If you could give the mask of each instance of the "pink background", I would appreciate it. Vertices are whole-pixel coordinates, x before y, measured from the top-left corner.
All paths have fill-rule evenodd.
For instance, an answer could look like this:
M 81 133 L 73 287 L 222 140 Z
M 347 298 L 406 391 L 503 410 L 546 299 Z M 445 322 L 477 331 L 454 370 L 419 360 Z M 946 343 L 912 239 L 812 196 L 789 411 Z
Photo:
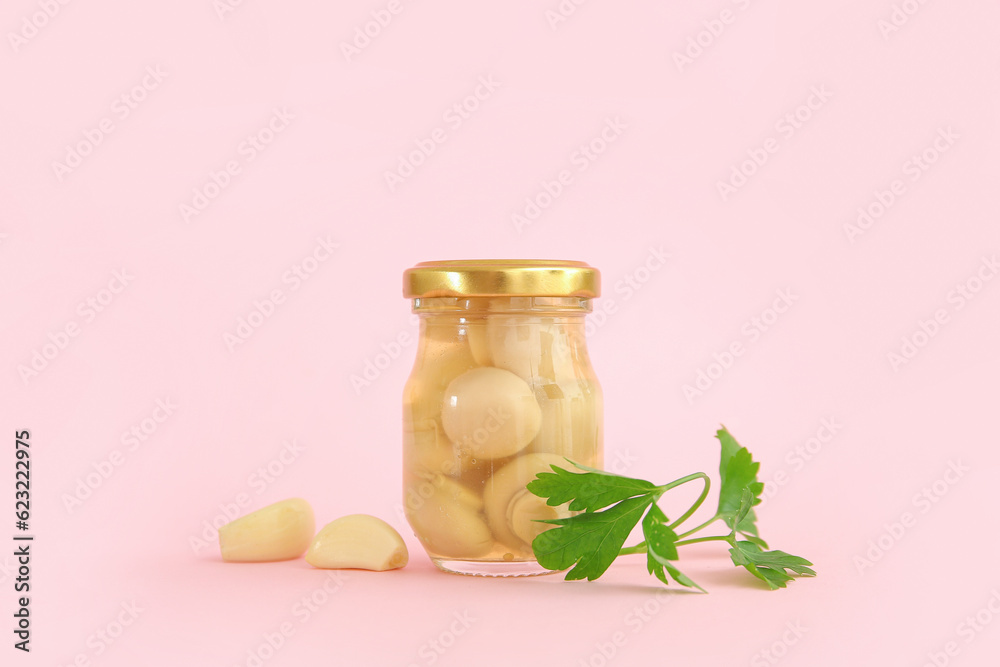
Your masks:
M 0 156 L 0 419 L 6 444 L 0 487 L 5 544 L 13 529 L 13 433 L 32 430 L 32 654 L 12 649 L 13 557 L 0 557 L 3 664 L 218 665 L 286 665 L 658 664 L 667 656 L 680 665 L 825 665 L 993 664 L 1000 636 L 996 530 L 991 527 L 998 463 L 996 432 L 1000 280 L 990 280 L 1000 246 L 997 155 L 1000 150 L 1000 8 L 994 2 L 838 1 L 587 2 L 558 17 L 560 2 L 242 2 L 223 12 L 212 1 L 160 3 L 12 0 L 0 11 Z M 414 324 L 400 292 L 401 271 L 422 259 L 545 257 L 585 260 L 602 270 L 605 284 L 590 350 L 606 394 L 607 460 L 623 472 L 661 482 L 718 465 L 713 431 L 722 422 L 759 458 L 770 496 L 760 509 L 762 534 L 776 547 L 812 558 L 821 576 L 770 594 L 711 543 L 683 550 L 681 565 L 710 595 L 663 590 L 632 556 L 595 583 L 465 578 L 437 573 L 399 517 L 400 392 L 413 357 Z M 405 534 L 411 565 L 394 573 L 350 572 L 337 582 L 300 561 L 252 566 L 223 565 L 206 526 L 235 504 L 244 512 L 293 495 L 309 499 L 320 524 L 354 511 L 382 515 Z M 281 301 L 243 343 L 226 340 L 275 289 Z M 391 189 L 384 175 L 429 141 L 435 150 Z M 342 49 L 373 16 L 392 19 L 349 58 Z M 684 397 L 701 370 L 715 377 L 700 397 Z M 310 260 L 320 237 L 340 246 L 323 262 Z M 543 206 L 530 225 L 515 225 L 529 199 Z M 719 193 L 736 168 L 750 174 L 735 192 Z M 906 363 L 894 362 L 905 337 L 921 345 Z M 66 505 L 88 477 L 100 483 L 85 500 Z M 372 382 L 355 390 L 351 378 L 378 361 Z M 784 313 L 768 311 L 781 289 L 793 295 Z M 880 216 L 854 230 L 860 206 Z M 292 630 L 273 652 L 264 637 Z

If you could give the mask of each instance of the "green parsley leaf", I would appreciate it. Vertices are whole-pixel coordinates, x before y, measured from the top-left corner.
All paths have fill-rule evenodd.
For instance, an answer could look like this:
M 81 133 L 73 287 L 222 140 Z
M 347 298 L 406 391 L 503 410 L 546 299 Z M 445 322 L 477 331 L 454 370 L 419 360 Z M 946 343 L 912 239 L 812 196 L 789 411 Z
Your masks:
M 678 583 L 685 586 L 697 588 L 703 592 L 707 592 L 703 588 L 681 572 L 670 562 L 679 558 L 676 545 L 678 538 L 676 534 L 667 524 L 668 520 L 666 516 L 658 506 L 654 504 L 644 518 L 642 525 L 647 548 L 647 568 L 649 573 L 654 575 L 665 584 L 669 584 L 664 569 Z
M 738 526 L 742 523 L 751 511 L 754 504 L 755 499 L 749 487 L 744 487 L 742 493 L 739 508 L 735 516 L 734 524 Z
M 666 516 L 658 506 L 654 505 L 646 515 L 642 524 L 644 536 L 648 549 L 647 554 L 652 562 L 661 562 L 665 560 L 677 560 L 678 556 L 675 544 L 678 538 L 676 534 L 667 524 L 668 520 Z
M 539 473 L 526 487 L 530 492 L 540 497 L 547 498 L 547 505 L 557 506 L 570 501 L 569 510 L 574 511 L 595 511 L 626 499 L 646 494 L 656 487 L 650 482 L 597 471 L 582 473 L 573 473 L 553 465 L 552 472 Z
M 740 536 L 744 538 L 745 540 L 757 545 L 758 546 L 763 549 L 768 549 L 769 545 L 762 539 L 756 536 L 744 533 L 740 533 Z
M 779 550 L 763 551 L 754 543 L 747 541 L 733 541 L 734 546 L 729 550 L 734 564 L 745 568 L 752 574 L 766 583 L 773 590 L 786 587 L 787 582 L 793 580 L 786 570 L 799 575 L 815 576 L 815 571 L 810 568 L 812 563 L 805 559 Z
M 539 534 L 531 544 L 540 565 L 548 569 L 562 570 L 574 565 L 564 578 L 571 580 L 586 578 L 591 581 L 600 577 L 617 557 L 625 541 L 646 510 L 656 500 L 651 494 L 624 500 L 610 508 L 599 512 L 588 512 L 564 519 L 545 521 L 558 526 Z
M 754 536 L 759 536 L 756 524 L 756 514 L 751 508 L 761 502 L 760 496 L 764 485 L 756 479 L 760 464 L 753 461 L 752 456 L 745 447 L 741 447 L 724 426 L 716 435 L 721 445 L 720 470 L 721 483 L 720 488 L 718 513 L 730 528 Z M 751 504 L 738 520 L 743 504 L 743 491 L 746 487 L 751 494 Z
M 704 593 L 707 593 L 707 591 L 681 572 L 674 566 L 668 563 L 664 563 L 663 566 L 675 581 L 687 587 L 691 587 L 696 588 Z

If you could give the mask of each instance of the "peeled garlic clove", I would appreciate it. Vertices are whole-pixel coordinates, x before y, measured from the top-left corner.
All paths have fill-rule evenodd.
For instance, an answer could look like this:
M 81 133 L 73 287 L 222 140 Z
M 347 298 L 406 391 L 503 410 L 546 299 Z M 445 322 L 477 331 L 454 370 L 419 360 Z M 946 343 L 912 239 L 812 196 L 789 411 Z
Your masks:
M 315 537 L 306 555 L 306 562 L 317 568 L 334 569 L 349 568 L 382 571 L 404 567 L 408 561 L 408 553 L 404 542 L 396 530 L 379 518 L 363 514 L 355 514 L 342 517 L 326 525 Z
M 452 502 L 471 508 L 475 513 L 483 509 L 483 501 L 481 495 L 467 486 L 453 479 L 439 475 L 427 478 L 419 478 L 407 487 L 404 493 L 407 510 L 417 510 L 435 501 L 443 503 Z
M 460 446 L 470 448 L 473 459 L 494 459 L 512 455 L 524 448 L 537 434 L 541 424 L 541 411 L 530 386 L 523 380 L 511 372 L 496 368 L 489 367 L 472 369 L 454 379 L 445 390 L 441 411 L 442 426 L 449 439 Z
M 516 458 L 498 471 L 488 480 L 484 492 L 485 510 L 489 526 L 495 538 L 512 549 L 530 551 L 530 543 L 537 534 L 553 526 L 535 522 L 535 519 L 565 518 L 570 515 L 565 505 L 546 509 L 544 500 L 533 495 L 525 488 L 540 472 L 551 472 L 551 465 L 569 468 L 568 464 L 563 457 L 552 454 L 526 454 Z
M 457 558 L 471 558 L 483 556 L 493 549 L 493 538 L 481 513 L 482 499 L 470 489 L 447 477 L 439 476 L 432 480 L 423 480 L 411 483 L 405 493 L 406 514 L 412 528 L 432 555 Z
M 417 354 L 417 364 L 404 389 L 403 403 L 404 407 L 404 420 L 408 419 L 414 423 L 426 419 L 433 419 L 439 416 L 443 395 L 450 382 L 465 372 L 478 366 L 466 341 L 454 338 L 454 329 L 457 325 L 453 324 L 449 326 L 427 325 L 423 343 L 424 347 Z
M 488 336 L 488 326 L 486 322 L 486 318 L 479 318 L 475 319 L 470 319 L 465 328 L 467 338 L 472 355 L 477 364 L 481 366 L 487 366 L 491 365 L 491 354 Z
M 419 478 L 430 479 L 441 474 L 456 478 L 460 477 L 462 482 L 473 486 L 477 483 L 481 484 L 491 473 L 493 468 L 493 459 L 473 458 L 472 450 L 468 446 L 457 445 L 449 440 L 437 419 L 432 419 L 413 424 L 404 423 L 403 441 L 404 445 L 404 469 Z
M 542 378 L 551 381 L 577 377 L 577 366 L 574 360 L 575 345 L 568 326 L 552 319 L 511 315 L 494 315 L 489 317 L 487 334 L 493 366 L 513 372 L 529 383 Z
M 421 477 L 432 477 L 437 474 L 456 476 L 463 470 L 470 467 L 471 452 L 468 448 L 456 447 L 447 439 L 437 419 L 426 419 L 413 423 L 404 418 L 404 468 Z
M 315 522 L 312 508 L 304 499 L 294 498 L 275 503 L 228 523 L 218 530 L 222 559 L 229 562 L 260 562 L 286 560 L 299 557 L 306 551 L 314 534 Z
M 593 467 L 598 467 L 602 464 L 598 457 L 602 440 L 603 423 L 601 391 L 598 382 L 585 379 L 576 380 L 571 379 L 557 383 L 545 382 L 535 383 L 534 389 L 542 414 L 541 429 L 526 451 L 532 453 L 553 453 Z
M 547 505 L 546 501 L 525 490 L 523 493 L 518 493 L 508 505 L 507 512 L 507 524 L 513 534 L 529 546 L 538 535 L 553 526 L 541 521 L 563 518 L 569 515 L 563 508 Z

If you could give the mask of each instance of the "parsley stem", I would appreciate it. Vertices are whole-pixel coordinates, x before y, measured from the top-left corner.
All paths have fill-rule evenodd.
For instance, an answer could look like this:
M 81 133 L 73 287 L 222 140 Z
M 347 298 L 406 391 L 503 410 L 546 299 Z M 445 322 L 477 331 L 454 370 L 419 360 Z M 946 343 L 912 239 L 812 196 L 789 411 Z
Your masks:
M 705 537 L 695 538 L 675 542 L 674 545 L 678 547 L 690 544 L 712 541 L 725 541 L 733 543 L 731 536 L 709 536 Z M 643 553 L 647 553 L 647 545 L 645 540 L 633 546 L 621 549 L 618 555 L 627 555 Z
M 701 478 L 704 482 L 704 486 L 700 495 L 693 505 L 682 515 L 668 526 L 671 530 L 675 529 L 685 521 L 692 516 L 695 511 L 700 507 L 707 497 L 711 486 L 711 479 L 704 473 L 697 473 L 681 479 L 687 481 L 692 481 Z
M 647 549 L 646 543 L 647 542 L 643 541 L 631 547 L 624 548 L 619 551 L 619 556 L 624 555 L 637 554 L 642 553 L 646 553 Z
M 703 529 L 717 520 L 721 517 L 718 513 L 708 520 L 696 527 L 683 533 L 678 535 L 678 538 L 683 538 L 687 536 L 695 533 Z
M 655 490 L 658 495 L 662 495 L 663 492 L 699 478 L 705 479 L 707 484 L 709 481 L 709 477 L 704 473 L 700 472 L 698 473 L 691 474 L 673 481 L 665 485 L 657 487 Z
M 710 541 L 729 541 L 729 536 L 708 536 L 674 542 L 674 546 L 679 547 L 685 545 Z

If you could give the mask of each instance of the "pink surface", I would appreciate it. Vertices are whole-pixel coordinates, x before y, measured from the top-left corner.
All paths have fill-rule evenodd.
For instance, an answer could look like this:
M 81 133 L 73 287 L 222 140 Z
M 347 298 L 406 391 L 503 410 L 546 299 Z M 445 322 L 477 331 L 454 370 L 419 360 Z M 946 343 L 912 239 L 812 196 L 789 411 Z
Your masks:
M 1000 305 L 997 157 L 1000 146 L 1000 6 L 984 0 L 646 2 L 179 2 L 15 0 L 0 12 L 5 44 L 0 60 L 0 303 L 3 541 L 12 545 L 14 432 L 31 429 L 32 487 L 31 655 L 13 649 L 14 547 L 0 548 L 3 664 L 87 665 L 528 664 L 836 665 L 994 665 L 1000 639 L 999 537 L 991 525 L 996 483 Z M 605 293 L 592 324 L 591 354 L 605 391 L 608 464 L 659 483 L 718 465 L 713 431 L 722 422 L 761 460 L 769 497 L 760 509 L 762 533 L 774 546 L 812 558 L 820 575 L 769 593 L 710 544 L 689 548 L 680 565 L 711 594 L 663 591 L 634 556 L 591 585 L 549 578 L 509 581 L 453 577 L 435 571 L 399 517 L 401 389 L 413 357 L 414 324 L 400 292 L 401 272 L 419 260 L 481 257 L 546 257 L 584 260 L 603 270 Z M 320 524 L 353 511 L 382 515 L 406 535 L 412 562 L 403 572 L 328 575 L 299 561 L 253 566 L 221 564 L 209 523 L 293 495 L 311 500 Z M 362 48 L 345 49 L 373 19 L 385 23 Z

